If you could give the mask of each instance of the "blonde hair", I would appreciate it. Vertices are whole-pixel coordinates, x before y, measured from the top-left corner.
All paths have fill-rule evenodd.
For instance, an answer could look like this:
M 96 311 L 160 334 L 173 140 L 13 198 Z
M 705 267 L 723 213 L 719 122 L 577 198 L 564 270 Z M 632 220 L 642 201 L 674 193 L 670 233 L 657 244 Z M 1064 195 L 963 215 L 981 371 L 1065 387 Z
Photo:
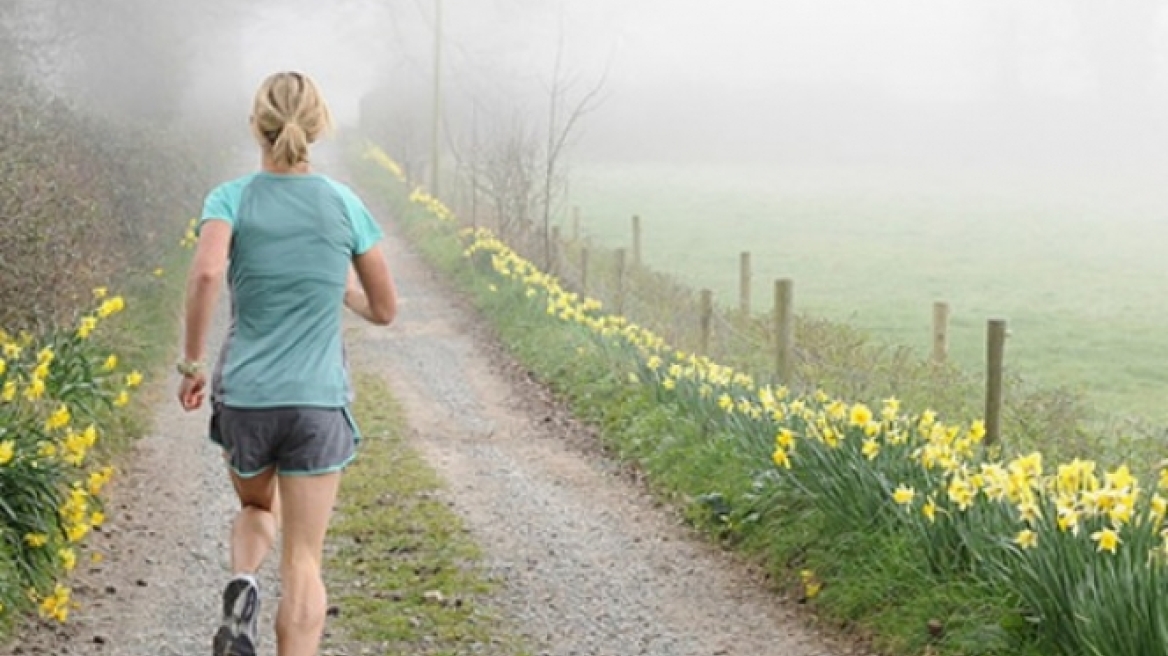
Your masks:
M 261 146 L 269 150 L 275 163 L 290 168 L 308 161 L 308 146 L 333 127 L 332 116 L 314 81 L 306 75 L 296 72 L 280 72 L 266 78 L 256 93 L 252 119 L 254 133 Z

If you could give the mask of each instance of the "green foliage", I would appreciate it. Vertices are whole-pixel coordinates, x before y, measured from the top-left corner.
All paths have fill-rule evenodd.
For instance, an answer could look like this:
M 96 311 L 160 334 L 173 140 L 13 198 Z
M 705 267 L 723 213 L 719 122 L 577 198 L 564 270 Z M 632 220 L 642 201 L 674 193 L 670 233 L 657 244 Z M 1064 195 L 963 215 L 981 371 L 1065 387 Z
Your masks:
M 91 466 L 91 454 L 102 436 L 114 411 L 129 405 L 129 391 L 141 384 L 141 374 L 119 370 L 117 361 L 92 335 L 100 321 L 120 311 L 125 301 L 116 296 L 101 303 L 97 311 L 76 321 L 77 328 L 62 328 L 38 337 L 27 333 L 15 338 L 0 333 L 0 500 L 0 545 L 13 559 L 13 569 L 0 588 L 0 600 L 8 613 L 22 609 L 31 601 L 53 600 L 60 580 L 76 565 L 76 548 L 93 528 L 103 522 L 98 494 L 113 474 L 112 469 Z M 68 605 L 41 605 L 42 614 L 65 622 Z

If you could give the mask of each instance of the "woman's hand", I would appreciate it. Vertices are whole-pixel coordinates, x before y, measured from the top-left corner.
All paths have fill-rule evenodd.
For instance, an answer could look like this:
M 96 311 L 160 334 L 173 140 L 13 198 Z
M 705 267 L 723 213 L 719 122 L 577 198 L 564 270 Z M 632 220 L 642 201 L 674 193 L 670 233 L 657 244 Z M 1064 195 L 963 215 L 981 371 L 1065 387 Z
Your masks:
M 191 411 L 199 409 L 205 400 L 207 379 L 205 373 L 199 372 L 189 375 L 184 375 L 181 380 L 178 393 L 178 399 L 184 410 Z
M 344 297 L 344 306 L 367 321 L 376 325 L 387 325 L 392 318 L 387 319 L 383 316 L 384 312 L 380 314 L 374 310 L 371 304 L 357 273 L 354 269 L 350 269 Z
M 366 305 L 364 291 L 354 269 L 350 268 L 348 275 L 344 297 L 344 304 L 351 310 L 359 314 L 363 314 L 362 310 Z

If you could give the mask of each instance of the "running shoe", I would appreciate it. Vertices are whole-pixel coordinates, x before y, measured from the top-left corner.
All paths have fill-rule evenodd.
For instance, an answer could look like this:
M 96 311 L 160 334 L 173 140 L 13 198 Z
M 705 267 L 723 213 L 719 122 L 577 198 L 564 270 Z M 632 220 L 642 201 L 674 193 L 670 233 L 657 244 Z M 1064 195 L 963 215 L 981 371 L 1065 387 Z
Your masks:
M 258 640 L 258 623 L 260 604 L 259 585 L 255 577 L 248 575 L 240 575 L 232 579 L 227 585 L 223 593 L 223 617 L 221 625 L 213 640 L 213 656 L 256 656 L 256 647 Z

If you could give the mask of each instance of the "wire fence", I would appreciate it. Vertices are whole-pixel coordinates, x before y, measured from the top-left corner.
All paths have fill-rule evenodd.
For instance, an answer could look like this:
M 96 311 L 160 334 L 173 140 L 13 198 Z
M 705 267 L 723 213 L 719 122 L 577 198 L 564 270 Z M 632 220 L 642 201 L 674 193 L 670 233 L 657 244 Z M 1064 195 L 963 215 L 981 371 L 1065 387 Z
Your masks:
M 597 246 L 583 231 L 578 209 L 565 221 L 548 227 L 532 222 L 511 222 L 502 227 L 481 209 L 475 213 L 475 223 L 492 229 L 518 253 L 559 278 L 564 287 L 602 302 L 607 310 L 652 330 L 680 350 L 702 354 L 753 376 L 760 383 L 783 385 L 803 394 L 822 389 L 839 398 L 872 403 L 895 396 L 908 408 L 932 409 L 956 421 L 986 420 L 989 440 L 999 439 L 1004 451 L 1017 453 L 1037 449 L 1056 459 L 1091 458 L 1104 463 L 1132 462 L 1157 463 L 1168 436 L 1164 429 L 1140 418 L 1108 413 L 1092 406 L 1082 396 L 1065 389 L 1035 385 L 1007 367 L 1003 353 L 1008 327 L 1001 321 L 987 321 L 987 356 L 985 372 L 965 371 L 948 360 L 948 307 L 941 302 L 934 307 L 932 353 L 923 357 L 916 348 L 877 342 L 864 332 L 847 324 L 797 312 L 792 301 L 794 281 L 764 281 L 774 286 L 774 305 L 766 308 L 752 307 L 753 287 L 764 282 L 753 280 L 749 253 L 743 253 L 739 265 L 740 295 L 728 303 L 704 289 L 695 289 L 675 276 L 645 266 L 641 257 L 644 237 L 640 220 L 633 216 L 628 245 L 614 248 Z M 467 217 L 466 207 L 456 215 Z

